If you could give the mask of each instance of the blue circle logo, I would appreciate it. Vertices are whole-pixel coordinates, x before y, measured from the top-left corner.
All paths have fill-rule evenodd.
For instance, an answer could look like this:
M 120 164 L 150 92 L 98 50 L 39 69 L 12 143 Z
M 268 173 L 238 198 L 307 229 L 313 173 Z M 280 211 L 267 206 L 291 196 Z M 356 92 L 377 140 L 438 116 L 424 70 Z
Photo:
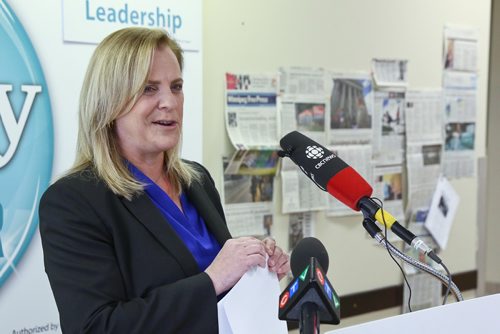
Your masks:
M 15 269 L 30 242 L 38 224 L 38 203 L 43 192 L 49 184 L 52 172 L 53 150 L 53 136 L 52 115 L 47 87 L 39 61 L 31 43 L 23 27 L 13 12 L 4 0 L 0 0 L 0 43 L 1 47 L 0 58 L 0 287 Z

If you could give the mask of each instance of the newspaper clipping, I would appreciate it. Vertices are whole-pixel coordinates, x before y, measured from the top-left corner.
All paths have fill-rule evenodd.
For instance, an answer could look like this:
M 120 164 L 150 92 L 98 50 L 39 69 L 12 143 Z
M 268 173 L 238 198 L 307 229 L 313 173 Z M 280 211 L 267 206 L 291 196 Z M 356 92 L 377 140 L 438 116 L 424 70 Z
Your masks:
M 362 144 L 371 143 L 372 137 L 373 94 L 373 87 L 371 78 L 369 74 L 359 74 L 329 73 L 331 88 L 330 102 L 331 110 L 329 144 Z
M 226 99 L 225 109 L 226 123 L 226 128 L 231 142 L 236 149 L 277 148 L 278 144 L 277 131 L 277 91 L 278 87 L 276 74 L 242 74 L 226 73 L 226 91 L 225 95 Z
M 273 221 L 273 207 L 272 203 L 274 188 L 274 177 L 276 172 L 278 157 L 276 151 L 262 150 L 251 150 L 245 151 L 241 150 L 235 152 L 231 160 L 224 159 L 224 189 L 223 193 L 224 201 L 224 208 L 229 229 L 234 237 L 249 235 L 259 236 L 270 235 Z

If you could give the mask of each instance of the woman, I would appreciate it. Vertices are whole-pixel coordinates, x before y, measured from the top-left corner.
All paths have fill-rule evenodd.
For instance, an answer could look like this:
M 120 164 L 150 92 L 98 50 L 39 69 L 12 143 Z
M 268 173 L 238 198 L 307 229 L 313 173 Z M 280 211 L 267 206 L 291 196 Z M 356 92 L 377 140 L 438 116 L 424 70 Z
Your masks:
M 163 30 L 140 28 L 126 28 L 111 34 L 100 43 L 91 59 L 80 95 L 79 130 L 76 162 L 67 175 L 48 188 L 40 203 L 40 225 L 46 270 L 60 314 L 62 331 L 73 333 L 218 333 L 217 300 L 232 287 L 248 269 L 255 265 L 266 266 L 266 255 L 270 270 L 282 277 L 289 271 L 288 256 L 270 239 L 262 241 L 249 237 L 232 239 L 226 225 L 220 199 L 212 179 L 205 168 L 196 163 L 180 160 L 179 155 L 183 110 L 182 50 Z

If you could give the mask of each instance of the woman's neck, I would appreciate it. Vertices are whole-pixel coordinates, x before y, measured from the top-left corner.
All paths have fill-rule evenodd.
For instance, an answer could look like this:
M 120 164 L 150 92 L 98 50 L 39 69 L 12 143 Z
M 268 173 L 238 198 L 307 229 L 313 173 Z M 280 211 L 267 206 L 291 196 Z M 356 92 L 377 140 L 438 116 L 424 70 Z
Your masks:
M 179 208 L 182 212 L 182 206 L 180 200 L 180 191 L 169 179 L 165 171 L 164 164 L 164 160 L 162 155 L 160 158 L 150 159 L 128 159 L 131 163 L 163 190 L 172 200 Z

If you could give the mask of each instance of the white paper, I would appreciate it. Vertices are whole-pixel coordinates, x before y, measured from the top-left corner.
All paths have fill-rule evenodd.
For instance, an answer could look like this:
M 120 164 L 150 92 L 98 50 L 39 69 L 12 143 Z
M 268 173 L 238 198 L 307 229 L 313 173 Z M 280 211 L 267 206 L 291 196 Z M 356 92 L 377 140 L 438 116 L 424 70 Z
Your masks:
M 446 178 L 442 177 L 439 180 L 425 224 L 425 226 L 429 231 L 437 242 L 441 249 L 445 249 L 448 241 L 450 231 L 459 202 L 459 197 L 458 195 Z
M 282 67 L 280 70 L 280 94 L 278 115 L 280 137 L 292 131 L 299 131 L 314 140 L 320 142 L 326 142 L 327 130 L 330 117 L 329 112 L 330 108 L 328 96 L 326 88 L 326 79 L 324 70 L 320 68 L 304 67 Z
M 257 236 L 270 235 L 273 215 L 274 174 L 276 173 L 278 156 L 275 151 L 255 150 L 245 151 L 241 150 L 235 152 L 231 160 L 223 159 L 224 177 L 224 187 L 222 193 L 223 203 L 229 230 L 234 237 L 239 236 Z
M 381 90 L 375 91 L 374 102 L 374 114 L 372 119 L 373 123 L 373 153 L 374 159 L 378 165 L 400 164 L 403 162 L 405 137 L 405 92 L 394 88 L 389 88 L 386 90 Z
M 225 94 L 225 107 L 226 129 L 233 146 L 237 149 L 270 149 L 278 147 L 277 128 L 277 76 L 275 73 L 265 74 L 244 74 L 226 73 L 225 78 L 226 89 Z
M 330 120 L 329 143 L 334 145 L 343 144 L 367 144 L 371 142 L 372 138 L 372 119 L 374 102 L 373 99 L 373 86 L 371 76 L 367 73 L 349 73 L 329 72 L 331 90 L 330 101 Z
M 476 173 L 475 145 L 477 92 L 477 61 L 479 32 L 477 28 L 467 27 L 453 27 L 448 25 L 444 29 L 443 86 L 444 90 L 445 138 L 443 171 L 444 175 L 450 179 L 454 178 L 473 177 Z
M 406 122 L 406 154 L 408 195 L 407 209 L 415 212 L 423 207 L 428 208 L 430 204 L 439 176 L 442 172 L 442 167 L 443 145 L 444 141 L 443 132 L 444 120 L 442 102 L 442 90 L 414 90 L 406 92 L 406 108 L 405 112 Z
M 282 214 L 300 212 L 324 210 L 327 206 L 327 198 L 330 196 L 325 192 L 321 190 L 289 159 L 283 159 L 281 165 L 282 169 L 281 173 L 282 193 Z
M 300 213 L 295 213 L 289 214 L 289 251 L 292 251 L 303 238 L 315 236 L 314 228 L 313 213 L 311 212 L 304 212 Z
M 476 116 L 476 97 L 477 93 L 475 89 L 463 90 L 453 89 L 446 89 L 444 92 L 445 114 L 445 130 L 444 163 L 444 174 L 449 178 L 471 177 L 475 175 L 475 168 L 476 162 L 475 158 Z
M 248 271 L 230 291 L 218 304 L 219 334 L 253 334 L 257 333 L 262 334 L 284 334 L 288 333 L 286 321 L 282 321 L 278 319 L 278 303 L 280 291 L 279 282 L 275 273 L 270 272 L 267 267 L 263 268 L 256 266 Z
M 377 86 L 389 86 L 393 87 L 398 86 L 408 86 L 407 75 L 408 60 L 392 59 L 372 59 L 372 68 L 374 80 Z
M 467 27 L 459 27 L 447 25 L 444 29 L 444 43 L 443 66 L 446 71 L 460 71 L 477 72 L 477 62 L 479 30 L 477 28 Z

